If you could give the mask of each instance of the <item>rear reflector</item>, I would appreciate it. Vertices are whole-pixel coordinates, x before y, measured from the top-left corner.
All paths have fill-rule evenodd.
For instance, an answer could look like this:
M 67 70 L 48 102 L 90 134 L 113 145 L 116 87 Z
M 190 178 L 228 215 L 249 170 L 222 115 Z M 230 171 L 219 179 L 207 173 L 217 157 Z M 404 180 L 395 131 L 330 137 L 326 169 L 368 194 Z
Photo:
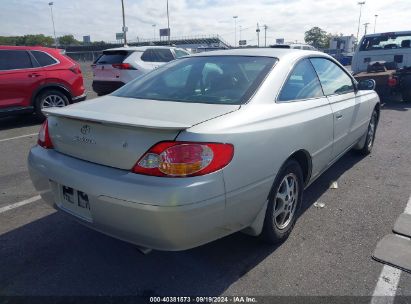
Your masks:
M 49 135 L 48 128 L 48 120 L 46 119 L 42 125 L 39 131 L 38 138 L 38 145 L 46 149 L 52 149 L 53 147 L 53 145 L 51 139 Z
M 149 149 L 131 170 L 135 173 L 155 176 L 172 177 L 186 177 L 203 175 L 214 172 L 226 166 L 233 159 L 234 148 L 232 144 L 212 143 L 182 142 L 160 142 Z
M 135 68 L 128 63 L 121 63 L 117 64 L 112 64 L 112 67 L 119 69 L 128 70 L 135 70 Z

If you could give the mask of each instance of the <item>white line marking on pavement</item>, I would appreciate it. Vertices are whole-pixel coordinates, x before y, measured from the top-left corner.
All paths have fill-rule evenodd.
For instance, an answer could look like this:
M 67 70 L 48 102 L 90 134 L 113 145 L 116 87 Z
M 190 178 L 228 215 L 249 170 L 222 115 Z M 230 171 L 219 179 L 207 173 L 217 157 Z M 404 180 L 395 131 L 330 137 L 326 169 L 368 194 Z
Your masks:
M 396 292 L 401 275 L 401 270 L 387 265 L 384 265 L 380 275 L 372 297 L 371 304 L 390 304 L 394 303 Z M 405 208 L 404 213 L 411 214 L 411 195 Z
M 0 142 L 2 142 L 16 139 L 28 137 L 37 135 L 39 133 L 32 133 L 34 134 L 30 134 L 19 136 L 13 137 L 4 139 L 0 139 Z
M 36 201 L 42 198 L 40 197 L 42 196 L 38 195 L 33 197 L 32 197 L 28 199 L 15 203 L 0 208 L 0 214 L 13 209 L 23 206 Z

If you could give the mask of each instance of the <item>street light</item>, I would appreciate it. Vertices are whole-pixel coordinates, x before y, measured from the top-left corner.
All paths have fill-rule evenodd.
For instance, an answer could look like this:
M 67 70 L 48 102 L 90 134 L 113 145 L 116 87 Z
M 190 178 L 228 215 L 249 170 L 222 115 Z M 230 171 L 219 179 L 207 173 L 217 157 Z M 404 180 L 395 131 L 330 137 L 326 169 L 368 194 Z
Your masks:
M 378 15 L 376 14 L 375 15 L 374 29 L 374 33 L 376 33 L 376 27 L 377 19 Z
M 122 28 L 124 41 L 124 46 L 127 46 L 127 40 L 126 36 L 127 28 L 125 24 L 125 20 L 124 5 L 124 0 L 121 0 L 122 8 L 122 12 L 123 26 L 123 30 Z
M 357 42 L 358 42 L 360 27 L 362 7 L 365 3 L 365 1 L 361 1 L 363 2 L 358 2 L 358 4 L 360 7 L 360 11 L 358 24 L 357 37 Z
M 235 48 L 237 43 L 236 32 L 236 21 L 238 17 L 239 16 L 233 16 L 234 20 L 235 29 L 234 27 L 235 31 L 234 32 L 235 36 L 234 34 L 235 37 L 234 42 L 234 46 Z
M 156 39 L 155 30 L 156 24 L 152 24 L 153 30 L 153 39 L 155 40 Z
M 367 22 L 365 23 L 364 24 L 364 29 L 365 27 L 364 34 L 364 35 L 368 35 L 367 34 L 368 25 L 371 23 Z
M 265 45 L 264 45 L 266 48 L 266 35 L 268 26 L 266 25 L 263 26 L 265 32 L 264 35 L 265 33 L 264 37 L 265 41 Z
M 55 27 L 53 13 L 53 4 L 54 4 L 53 2 L 49 2 L 48 4 L 50 7 L 51 13 L 51 17 L 52 21 L 53 29 L 55 44 L 55 48 L 57 48 L 57 40 L 56 36 Z
M 260 43 L 259 36 L 260 30 L 259 25 L 257 22 L 257 27 L 256 31 L 257 35 L 257 39 L 258 47 L 260 47 Z
M 167 1 L 167 23 L 168 27 L 167 25 L 168 31 L 168 45 L 170 45 L 170 34 L 171 34 L 169 22 L 169 5 L 168 0 Z

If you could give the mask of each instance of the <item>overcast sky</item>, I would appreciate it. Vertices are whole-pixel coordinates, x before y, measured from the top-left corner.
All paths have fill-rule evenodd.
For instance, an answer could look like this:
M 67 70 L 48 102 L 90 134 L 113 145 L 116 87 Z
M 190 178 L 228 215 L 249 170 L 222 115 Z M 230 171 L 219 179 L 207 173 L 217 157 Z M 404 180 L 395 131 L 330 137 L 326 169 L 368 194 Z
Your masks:
M 273 43 L 275 38 L 283 38 L 287 41 L 303 41 L 305 31 L 314 26 L 319 26 L 328 32 L 349 35 L 357 33 L 359 10 L 358 1 L 352 0 L 337 1 L 332 0 L 178 0 L 169 0 L 171 36 L 189 36 L 219 34 L 229 43 L 234 44 L 234 15 L 238 16 L 237 23 L 237 41 L 240 37 L 240 25 L 242 29 L 241 38 L 256 44 L 256 24 L 267 25 L 267 43 Z M 120 32 L 122 25 L 120 0 L 54 0 L 53 8 L 57 35 L 72 34 L 81 41 L 83 35 L 91 35 L 91 40 L 115 41 L 115 32 Z M 0 35 L 19 35 L 41 33 L 52 36 L 52 25 L 48 0 L 0 0 Z M 128 36 L 130 40 L 145 38 L 153 38 L 153 24 L 156 24 L 156 34 L 158 38 L 158 29 L 167 27 L 166 8 L 166 0 L 125 0 L 126 22 L 129 29 Z M 366 0 L 361 21 L 360 36 L 364 33 L 363 23 L 370 22 L 369 33 L 374 31 L 374 15 L 378 13 L 377 32 L 411 30 L 410 14 L 411 10 L 411 0 Z

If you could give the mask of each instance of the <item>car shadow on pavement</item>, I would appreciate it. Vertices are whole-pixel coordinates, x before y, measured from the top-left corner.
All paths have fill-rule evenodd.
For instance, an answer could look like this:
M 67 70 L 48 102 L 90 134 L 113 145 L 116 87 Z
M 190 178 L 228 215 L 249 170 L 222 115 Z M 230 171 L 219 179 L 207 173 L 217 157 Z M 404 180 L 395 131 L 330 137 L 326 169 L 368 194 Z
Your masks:
M 381 108 L 384 110 L 390 110 L 403 111 L 407 111 L 411 109 L 411 100 L 410 102 L 406 102 L 395 100 L 391 100 L 384 103 L 383 103 Z
M 17 129 L 17 128 L 33 126 L 38 125 L 42 123 L 42 121 L 33 114 L 27 114 L 25 115 L 21 115 L 4 117 L 0 117 L 0 131 L 4 130 Z
M 55 296 L 80 295 L 140 296 L 203 295 L 212 296 L 221 294 L 234 283 L 263 261 L 281 245 L 275 246 L 264 243 L 257 238 L 238 233 L 196 248 L 180 252 L 166 252 L 154 251 L 147 255 L 143 255 L 132 245 L 112 238 L 86 228 L 60 212 L 56 212 L 0 236 L 0 295 L 51 295 Z M 306 211 L 329 187 L 331 181 L 335 181 L 346 171 L 363 158 L 357 154 L 349 152 L 306 190 L 302 211 Z

